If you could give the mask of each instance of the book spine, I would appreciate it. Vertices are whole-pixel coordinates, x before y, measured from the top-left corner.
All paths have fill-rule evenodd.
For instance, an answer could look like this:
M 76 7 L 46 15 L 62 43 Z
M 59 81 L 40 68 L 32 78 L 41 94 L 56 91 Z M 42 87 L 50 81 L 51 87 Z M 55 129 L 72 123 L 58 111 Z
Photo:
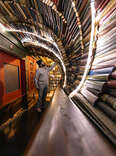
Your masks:
M 103 94 L 105 95 L 101 96 L 101 100 L 102 98 L 103 102 L 107 102 L 106 103 L 110 105 L 108 106 L 110 106 L 115 109 L 113 110 L 116 110 L 116 98 L 113 97 L 107 94 Z
M 109 117 L 112 121 L 116 122 L 116 111 L 115 111 L 110 107 L 103 102 L 99 101 L 96 105 L 96 107 L 103 111 L 108 117 L 109 115 Z

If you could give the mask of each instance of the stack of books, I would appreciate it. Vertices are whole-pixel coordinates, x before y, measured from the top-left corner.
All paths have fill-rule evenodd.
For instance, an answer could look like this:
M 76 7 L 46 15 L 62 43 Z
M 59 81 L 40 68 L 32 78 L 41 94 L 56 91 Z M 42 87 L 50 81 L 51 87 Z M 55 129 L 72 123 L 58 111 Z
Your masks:
M 116 93 L 116 1 L 111 0 L 109 1 L 101 2 L 97 8 L 96 8 L 98 17 L 100 13 L 99 21 L 96 17 L 97 22 L 95 26 L 97 30 L 94 35 L 96 36 L 96 44 L 93 62 L 92 63 L 91 68 L 89 72 L 85 82 L 82 89 L 81 88 L 81 92 L 88 101 L 97 108 L 104 112 L 105 115 L 109 117 L 112 121 L 116 121 Z M 88 40 L 88 37 L 86 38 L 85 36 L 84 41 L 85 45 Z M 88 19 L 86 25 L 89 21 Z M 89 26 L 88 29 L 90 29 Z

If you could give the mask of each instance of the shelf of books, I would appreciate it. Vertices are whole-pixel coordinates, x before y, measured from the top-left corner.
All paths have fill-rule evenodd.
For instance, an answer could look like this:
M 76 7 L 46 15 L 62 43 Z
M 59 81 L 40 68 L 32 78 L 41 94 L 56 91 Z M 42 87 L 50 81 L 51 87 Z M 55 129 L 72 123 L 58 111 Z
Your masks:
M 67 66 L 67 86 L 65 90 L 66 90 L 67 94 L 71 93 L 80 83 L 81 80 L 85 69 L 85 66 L 87 62 L 89 48 L 89 44 L 91 28 L 91 15 L 90 2 L 85 0 L 84 2 L 80 1 L 76 1 L 75 4 L 76 11 L 74 12 L 75 9 L 70 7 L 66 9 L 66 11 L 71 13 L 72 14 L 68 16 L 71 18 L 69 18 L 71 23 L 68 23 L 72 25 L 74 21 L 74 32 L 73 30 L 74 35 L 72 34 L 71 42 L 66 50 L 66 53 L 69 60 L 69 64 Z M 68 2 L 71 3 L 71 2 L 72 1 Z M 69 4 L 64 4 L 67 5 Z M 75 19 L 74 17 L 75 15 Z
M 55 90 L 58 86 L 60 82 L 61 78 L 61 71 L 60 73 L 59 69 L 57 65 L 50 73 L 49 82 L 49 91 L 55 91 Z
M 82 101 L 84 108 L 85 106 L 86 113 L 88 112 L 88 117 L 91 113 L 91 118 L 97 124 L 110 139 L 115 145 L 116 143 L 116 39 L 116 1 L 112 0 L 108 1 L 100 1 L 99 2 L 96 6 L 96 16 L 95 31 L 94 36 L 95 34 L 95 45 L 96 45 L 93 50 L 93 52 L 94 58 L 89 72 L 79 94 L 78 93 L 78 98 Z M 84 36 L 87 32 L 86 28 L 87 24 L 89 21 L 88 19 L 85 25 Z M 78 101 L 77 97 L 72 98 L 75 102 Z M 88 36 L 86 40 L 86 37 L 84 39 L 84 44 L 88 40 Z M 83 18 L 85 16 L 81 14 Z M 89 13 L 86 15 L 89 16 Z M 88 29 L 90 29 L 89 26 Z

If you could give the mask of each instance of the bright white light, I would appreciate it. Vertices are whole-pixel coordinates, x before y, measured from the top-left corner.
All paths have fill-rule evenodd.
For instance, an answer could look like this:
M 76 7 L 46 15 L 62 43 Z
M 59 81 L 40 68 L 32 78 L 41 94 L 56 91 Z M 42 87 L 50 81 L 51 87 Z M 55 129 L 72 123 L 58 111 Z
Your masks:
M 75 4 L 72 0 L 72 6 L 75 7 Z
M 97 23 L 100 19 L 101 15 L 101 13 L 98 13 L 98 14 L 95 19 Z
M 44 38 L 37 34 L 31 32 L 21 31 L 23 30 L 11 29 L 6 29 L 6 31 L 11 32 L 17 32 L 27 34 L 32 35 L 41 39 L 48 42 L 52 43 L 54 42 L 50 40 L 51 38 L 50 39 Z
M 94 34 L 94 30 L 95 16 L 96 10 L 95 12 L 94 2 L 95 1 L 91 0 L 91 10 L 92 18 L 91 33 L 90 44 L 89 49 L 88 58 L 84 73 L 81 81 L 78 87 L 72 92 L 71 92 L 69 96 L 70 98 L 77 94 L 77 92 L 79 92 L 83 85 L 85 80 L 90 68 L 91 63 L 91 59 L 93 55 L 92 52 L 93 47 L 92 44 L 93 46 Z
M 7 30 L 6 29 L 0 22 L 0 32 L 3 33 Z
M 57 49 L 59 53 L 61 58 L 62 58 L 62 55 L 58 47 L 57 45 L 56 47 L 56 44 L 52 37 L 47 35 L 47 38 L 42 37 L 39 35 L 35 33 L 29 32 L 24 31 L 15 29 L 6 29 L 6 31 L 11 32 L 19 32 L 20 34 L 20 32 L 25 34 L 32 35 L 40 39 L 48 42 L 54 45 Z M 45 33 L 44 34 L 45 36 Z M 22 40 L 23 42 L 23 39 Z M 51 39 L 52 39 L 52 40 L 51 41 Z

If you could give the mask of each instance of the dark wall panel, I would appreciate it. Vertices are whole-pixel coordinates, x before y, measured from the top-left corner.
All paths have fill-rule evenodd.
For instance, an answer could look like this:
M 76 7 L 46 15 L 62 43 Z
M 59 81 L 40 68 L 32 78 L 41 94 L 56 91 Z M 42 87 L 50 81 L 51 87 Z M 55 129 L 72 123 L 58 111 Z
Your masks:
M 20 89 L 20 85 L 19 74 L 19 67 L 14 65 L 8 64 L 4 64 L 4 68 L 5 78 L 6 91 L 7 93 L 15 91 L 19 89 Z

